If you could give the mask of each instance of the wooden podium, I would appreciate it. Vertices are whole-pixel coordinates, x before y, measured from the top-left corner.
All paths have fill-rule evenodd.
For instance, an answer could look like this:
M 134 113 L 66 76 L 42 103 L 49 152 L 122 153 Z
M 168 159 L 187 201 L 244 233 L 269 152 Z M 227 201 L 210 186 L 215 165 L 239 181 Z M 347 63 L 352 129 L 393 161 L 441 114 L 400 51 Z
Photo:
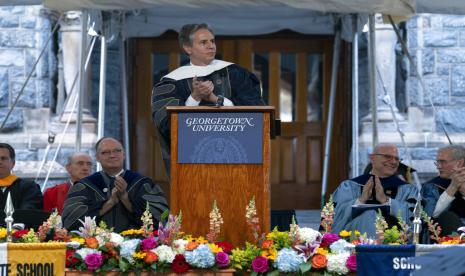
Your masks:
M 234 246 L 243 245 L 247 241 L 254 241 L 245 219 L 246 207 L 253 196 L 255 200 L 257 213 L 260 223 L 261 232 L 268 232 L 270 228 L 270 135 L 273 130 L 274 122 L 274 107 L 266 106 L 222 107 L 190 107 L 182 106 L 166 108 L 170 114 L 171 138 L 171 171 L 170 206 L 172 214 L 177 214 L 182 210 L 182 231 L 193 236 L 205 236 L 209 230 L 209 215 L 215 200 L 225 223 L 221 227 L 220 240 L 231 242 Z M 217 129 L 208 133 L 209 139 L 219 134 L 220 125 L 216 119 L 205 119 L 225 116 L 229 118 L 235 116 L 257 116 L 262 120 L 260 132 L 263 137 L 258 137 L 261 144 L 257 148 L 262 162 L 250 163 L 221 163 L 204 163 L 182 162 L 182 153 L 179 152 L 179 148 L 184 149 L 188 146 L 200 148 L 192 139 L 184 137 L 183 121 L 191 123 L 190 116 L 201 116 L 196 122 L 212 122 L 217 124 L 210 128 Z M 224 119 L 220 123 L 224 121 L 234 122 L 234 119 Z M 250 124 L 245 128 L 253 128 L 257 126 Z M 228 136 L 233 134 L 227 132 L 222 135 Z M 226 126 L 222 129 L 235 129 Z M 207 159 L 214 158 L 209 155 Z

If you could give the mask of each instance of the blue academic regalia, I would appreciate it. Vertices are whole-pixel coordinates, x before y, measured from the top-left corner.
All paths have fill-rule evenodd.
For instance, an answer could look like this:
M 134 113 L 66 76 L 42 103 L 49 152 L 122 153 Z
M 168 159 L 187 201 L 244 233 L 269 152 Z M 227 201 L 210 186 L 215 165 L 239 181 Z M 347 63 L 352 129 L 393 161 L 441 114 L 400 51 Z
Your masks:
M 376 210 L 366 210 L 356 217 L 352 217 L 352 206 L 361 195 L 363 187 L 368 180 L 372 175 L 366 174 L 352 179 L 343 181 L 336 190 L 333 195 L 333 200 L 336 206 L 332 231 L 338 233 L 343 230 L 357 230 L 363 233 L 367 233 L 368 237 L 375 238 L 376 236 L 375 222 L 376 216 Z M 400 215 L 403 220 L 410 224 L 413 219 L 413 212 L 418 194 L 418 190 L 416 186 L 403 181 L 396 175 L 384 178 L 379 178 L 387 196 L 391 197 L 390 211 L 389 215 L 396 217 Z
M 431 217 L 433 213 L 438 200 L 442 193 L 447 189 L 451 182 L 451 179 L 442 178 L 438 176 L 423 184 L 422 191 L 422 197 L 424 200 L 424 208 L 426 212 Z M 465 201 L 459 192 L 457 192 L 454 199 L 448 209 L 450 211 L 456 214 L 461 218 L 465 218 Z

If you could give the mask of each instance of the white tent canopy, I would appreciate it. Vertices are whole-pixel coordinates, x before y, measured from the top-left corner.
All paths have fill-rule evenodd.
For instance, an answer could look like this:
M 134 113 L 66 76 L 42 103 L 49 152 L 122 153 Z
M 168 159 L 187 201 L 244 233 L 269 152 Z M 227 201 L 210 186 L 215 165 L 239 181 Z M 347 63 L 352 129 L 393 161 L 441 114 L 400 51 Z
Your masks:
M 288 6 L 293 8 L 323 12 L 350 13 L 380 13 L 401 16 L 406 16 L 419 13 L 465 14 L 465 4 L 463 0 L 235 0 L 233 1 L 227 0 L 137 0 L 0 0 L 0 5 L 42 4 L 52 9 L 62 11 L 83 9 L 84 8 L 90 9 L 113 10 L 118 9 L 127 10 L 151 8 L 159 8 L 165 6 L 181 6 L 203 8 L 209 6 L 233 7 L 236 6 L 247 6 L 251 7 L 256 6 L 262 7 L 267 6 Z

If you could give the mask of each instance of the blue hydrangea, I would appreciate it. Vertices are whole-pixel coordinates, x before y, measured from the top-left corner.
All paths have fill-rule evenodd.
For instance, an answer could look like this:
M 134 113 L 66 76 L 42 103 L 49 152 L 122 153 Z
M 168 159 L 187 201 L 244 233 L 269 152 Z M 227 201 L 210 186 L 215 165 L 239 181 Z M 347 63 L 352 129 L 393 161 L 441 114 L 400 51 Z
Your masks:
M 199 268 L 209 268 L 214 266 L 215 264 L 215 256 L 212 252 L 210 248 L 207 244 L 202 244 L 192 251 L 186 251 L 184 254 L 186 260 L 191 266 Z
M 334 253 L 340 254 L 341 253 L 350 253 L 352 249 L 352 245 L 345 240 L 343 239 L 341 239 L 331 244 L 330 247 L 331 252 Z
M 292 272 L 296 272 L 298 271 L 300 266 L 304 261 L 304 259 L 302 255 L 300 255 L 295 251 L 291 249 L 287 248 L 282 248 L 278 253 L 274 266 L 276 268 L 281 272 L 286 272 L 284 273 Z
M 136 249 L 140 242 L 140 240 L 138 239 L 132 239 L 122 242 L 120 245 L 120 255 L 125 258 L 131 263 L 134 263 L 133 255 Z

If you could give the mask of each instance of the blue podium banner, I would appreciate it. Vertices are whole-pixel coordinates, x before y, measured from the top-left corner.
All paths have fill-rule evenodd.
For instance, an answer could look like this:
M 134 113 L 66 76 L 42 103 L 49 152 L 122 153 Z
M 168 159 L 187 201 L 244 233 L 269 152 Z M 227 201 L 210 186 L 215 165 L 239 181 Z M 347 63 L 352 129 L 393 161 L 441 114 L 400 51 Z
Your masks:
M 415 257 L 415 245 L 356 245 L 357 275 L 374 275 L 378 276 L 391 275 L 410 275 L 416 268 L 413 262 L 413 257 Z
M 262 150 L 263 152 L 263 113 L 210 113 L 212 112 L 199 113 L 179 113 L 178 118 L 178 163 L 217 164 L 261 164 L 263 161 Z

